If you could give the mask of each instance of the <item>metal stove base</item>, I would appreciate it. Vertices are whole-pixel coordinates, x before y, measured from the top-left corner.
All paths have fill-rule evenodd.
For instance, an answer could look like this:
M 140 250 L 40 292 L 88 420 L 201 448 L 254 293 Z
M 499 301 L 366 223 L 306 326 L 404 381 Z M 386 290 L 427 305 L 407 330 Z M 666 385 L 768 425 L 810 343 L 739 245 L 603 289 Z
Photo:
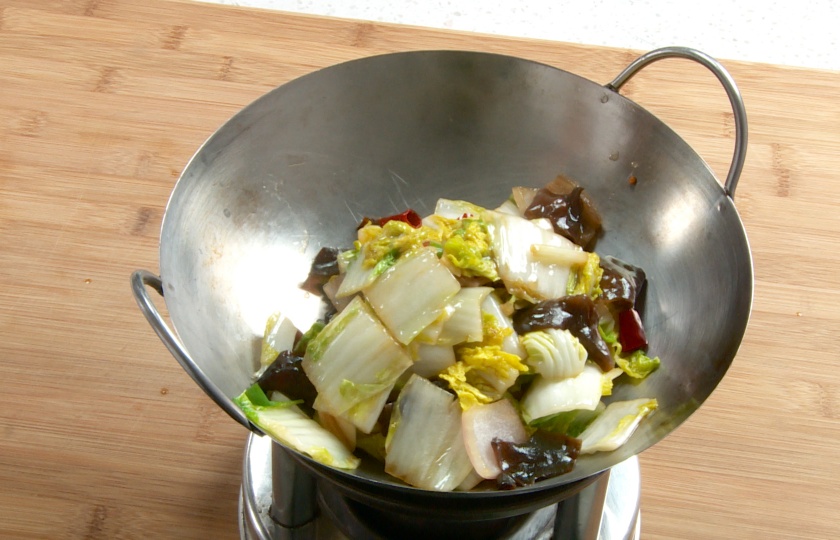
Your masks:
M 532 513 L 518 517 L 509 531 L 495 537 L 499 540 L 638 540 L 640 536 L 641 518 L 639 509 L 640 497 L 640 472 L 638 459 L 634 457 L 614 467 L 606 474 L 575 496 Z M 272 490 L 272 441 L 267 437 L 261 437 L 251 434 L 247 441 L 243 465 L 243 483 L 240 491 L 239 512 L 240 537 L 245 540 L 348 540 L 347 531 L 355 538 L 377 538 L 368 532 L 347 503 L 328 494 L 318 494 L 320 513 L 313 521 L 294 529 L 281 526 L 271 518 Z M 554 523 L 576 524 L 555 529 Z

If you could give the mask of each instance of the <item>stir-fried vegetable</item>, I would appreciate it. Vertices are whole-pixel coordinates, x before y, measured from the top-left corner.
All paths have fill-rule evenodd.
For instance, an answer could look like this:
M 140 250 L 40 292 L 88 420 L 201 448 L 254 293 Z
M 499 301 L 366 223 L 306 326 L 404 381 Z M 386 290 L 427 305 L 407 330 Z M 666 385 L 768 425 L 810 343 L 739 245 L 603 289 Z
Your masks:
M 609 348 L 598 330 L 600 322 L 600 316 L 592 299 L 585 295 L 573 295 L 541 302 L 518 311 L 513 318 L 514 328 L 520 336 L 532 331 L 553 328 L 565 330 L 570 330 L 585 348 L 591 360 L 597 364 L 604 372 L 613 368 L 614 362 Z
M 482 316 L 483 338 L 481 342 L 464 344 L 456 348 L 456 363 L 439 373 L 439 377 L 449 383 L 450 389 L 456 393 L 463 411 L 475 405 L 491 403 L 500 399 L 504 394 L 516 381 L 520 374 L 528 371 L 527 366 L 522 362 L 522 357 L 515 353 L 507 352 L 504 348 L 505 338 L 512 334 L 512 330 L 500 326 L 492 315 Z
M 462 408 L 466 410 L 479 403 L 490 403 L 501 398 L 505 391 L 513 385 L 520 373 L 526 372 L 527 368 L 518 356 L 503 351 L 499 345 L 477 345 L 479 346 L 461 348 L 457 355 L 459 359 L 454 365 L 441 372 L 439 376 L 448 382 L 451 389 L 457 394 Z
M 533 256 L 532 246 L 546 246 L 571 252 L 581 251 L 581 248 L 550 230 L 536 222 L 514 215 L 489 211 L 485 213 L 500 276 L 507 290 L 521 298 L 536 301 L 564 297 L 572 265 L 558 263 L 553 260 L 540 260 Z
M 447 307 L 449 314 L 448 318 L 443 322 L 440 334 L 437 337 L 437 343 L 443 345 L 452 345 L 467 342 L 480 342 L 483 338 L 482 304 L 484 300 L 490 293 L 492 289 L 488 287 L 466 287 L 460 289 L 452 299 Z
M 630 401 L 623 401 L 611 403 L 580 435 L 582 454 L 614 450 L 624 444 L 644 417 L 654 411 L 658 405 L 656 399 L 638 399 Z
M 643 350 L 637 349 L 628 355 L 624 354 L 622 345 L 619 341 L 619 333 L 615 326 L 613 321 L 610 319 L 600 325 L 598 330 L 600 334 L 611 349 L 613 357 L 617 366 L 629 376 L 636 379 L 644 379 L 659 367 L 661 360 L 657 357 L 648 357 Z
M 649 356 L 638 303 L 645 286 L 645 272 L 631 264 L 586 250 L 600 233 L 601 221 L 584 189 L 561 177 L 542 189 L 514 188 L 511 198 L 492 211 L 465 201 L 440 199 L 432 215 L 421 217 L 411 210 L 382 218 L 365 218 L 356 231 L 352 250 L 321 249 L 303 286 L 312 293 L 323 293 L 332 309 L 303 334 L 279 312 L 269 318 L 263 338 L 258 382 L 235 400 L 252 422 L 278 440 L 320 462 L 342 468 L 357 467 L 356 449 L 384 463 L 385 471 L 413 486 L 434 490 L 470 489 L 484 481 L 495 481 L 500 488 L 516 487 L 570 471 L 579 454 L 614 450 L 626 442 L 643 419 L 658 406 L 654 398 L 609 402 L 614 383 L 647 377 L 659 367 L 659 358 Z
M 475 406 L 462 413 L 462 424 L 464 440 L 469 458 L 478 475 L 485 479 L 496 479 L 501 472 L 500 465 L 494 454 L 492 441 L 501 441 L 515 443 L 524 443 L 528 438 L 523 424 L 516 410 L 507 399 L 501 399 L 490 404 Z
M 270 316 L 266 324 L 265 332 L 262 341 L 260 363 L 263 367 L 270 365 L 278 356 L 281 352 L 290 350 L 294 346 L 297 330 L 293 323 L 280 313 L 276 313 Z
M 574 295 L 583 294 L 591 296 L 593 298 L 597 298 L 603 294 L 601 283 L 604 273 L 600 263 L 600 257 L 595 253 L 587 253 L 586 262 L 571 273 L 569 281 L 567 284 L 567 295 Z
M 576 244 L 584 248 L 588 246 L 601 231 L 601 219 L 582 187 L 576 185 L 566 177 L 558 176 L 554 181 L 534 193 L 528 206 L 522 214 L 528 219 L 541 218 L 548 218 L 556 233 L 571 240 Z
M 448 237 L 442 247 L 444 260 L 459 276 L 472 277 L 483 277 L 490 281 L 495 281 L 499 278 L 495 263 L 490 246 L 490 238 L 486 224 L 481 218 L 464 218 L 455 221 L 455 225 L 451 230 Z
M 304 370 L 318 392 L 314 408 L 348 420 L 358 427 L 362 432 L 369 433 L 381 412 L 389 393 L 399 377 L 411 364 L 410 358 L 375 316 L 373 312 L 361 298 L 357 298 L 332 320 L 309 344 L 302 365 Z
M 582 432 L 604 411 L 606 407 L 602 401 L 594 410 L 579 409 L 563 412 L 548 416 L 532 421 L 529 425 L 534 428 L 555 433 L 564 434 L 570 437 L 579 437 Z
M 537 377 L 531 384 L 521 402 L 523 412 L 529 420 L 534 420 L 558 413 L 581 409 L 594 410 L 600 401 L 602 396 L 611 393 L 612 387 L 612 380 L 620 374 L 621 370 L 612 370 L 606 373 L 601 372 L 596 366 L 587 365 L 581 373 L 573 377 L 556 380 L 552 380 L 545 377 Z
M 295 406 L 295 402 L 288 400 L 278 393 L 273 394 L 274 400 L 269 400 L 256 383 L 234 401 L 243 411 L 249 420 L 276 439 L 322 463 L 344 469 L 355 469 L 360 462 L 338 438 L 307 416 Z
M 401 392 L 394 406 L 386 444 L 385 471 L 415 486 L 440 491 L 449 491 L 461 484 L 473 469 L 465 447 L 462 432 L 461 411 L 452 395 L 417 375 L 413 375 Z
M 530 332 L 522 336 L 521 340 L 527 352 L 529 365 L 538 373 L 548 380 L 559 380 L 577 376 L 584 370 L 587 358 L 587 351 L 570 331 L 551 328 L 546 330 Z
M 448 303 L 460 289 L 459 283 L 438 259 L 432 250 L 424 249 L 413 255 L 402 258 L 371 285 L 364 290 L 364 294 L 379 318 L 400 343 L 408 344 L 425 328 L 433 322 L 442 314 Z

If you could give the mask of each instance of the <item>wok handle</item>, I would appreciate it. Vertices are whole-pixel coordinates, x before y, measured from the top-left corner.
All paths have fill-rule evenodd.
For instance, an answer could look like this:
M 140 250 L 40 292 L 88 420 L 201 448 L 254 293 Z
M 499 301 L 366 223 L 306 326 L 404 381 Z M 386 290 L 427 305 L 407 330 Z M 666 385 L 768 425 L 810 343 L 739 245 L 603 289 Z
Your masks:
M 160 296 L 164 297 L 164 292 L 161 279 L 156 275 L 145 270 L 138 270 L 132 273 L 131 280 L 132 292 L 141 311 L 160 339 L 182 367 L 199 386 L 229 415 L 235 420 L 251 430 L 261 435 L 263 433 L 249 421 L 242 410 L 229 398 L 215 386 L 194 361 L 174 333 L 169 327 L 148 294 L 147 286 L 156 290 Z
M 643 68 L 653 62 L 667 58 L 685 58 L 696 62 L 708 68 L 719 80 L 727 94 L 733 110 L 735 129 L 735 147 L 729 171 L 724 184 L 725 194 L 734 199 L 735 190 L 741 174 L 746 156 L 748 137 L 747 117 L 742 97 L 734 80 L 725 68 L 716 60 L 704 53 L 691 48 L 674 46 L 657 49 L 640 56 L 629 65 L 611 82 L 604 86 L 617 92 L 627 81 Z

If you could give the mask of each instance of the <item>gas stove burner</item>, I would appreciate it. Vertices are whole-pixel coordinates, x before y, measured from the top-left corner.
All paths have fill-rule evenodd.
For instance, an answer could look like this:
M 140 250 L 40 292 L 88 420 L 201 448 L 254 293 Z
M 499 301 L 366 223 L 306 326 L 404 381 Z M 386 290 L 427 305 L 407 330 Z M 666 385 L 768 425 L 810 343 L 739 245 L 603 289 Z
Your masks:
M 557 503 L 532 513 L 507 518 L 476 521 L 457 521 L 437 519 L 433 521 L 421 518 L 414 518 L 385 510 L 380 510 L 344 497 L 333 487 L 318 481 L 318 502 L 322 515 L 342 532 L 344 537 L 356 539 L 375 539 L 396 538 L 408 540 L 433 538 L 437 539 L 478 540 L 490 539 L 499 540 L 515 540 L 550 539 L 557 509 Z
M 641 521 L 639 509 L 640 495 L 640 471 L 637 457 L 633 457 L 619 464 L 574 496 L 531 513 L 504 519 L 464 522 L 430 522 L 393 515 L 348 499 L 331 486 L 321 481 L 315 484 L 280 447 L 272 460 L 273 443 L 269 438 L 250 434 L 246 445 L 239 508 L 241 539 L 246 540 L 383 540 L 390 538 L 457 538 L 461 540 L 480 538 L 491 540 L 638 540 Z M 272 505 L 273 497 L 283 498 L 278 505 Z M 279 522 L 297 525 L 293 527 L 282 526 Z

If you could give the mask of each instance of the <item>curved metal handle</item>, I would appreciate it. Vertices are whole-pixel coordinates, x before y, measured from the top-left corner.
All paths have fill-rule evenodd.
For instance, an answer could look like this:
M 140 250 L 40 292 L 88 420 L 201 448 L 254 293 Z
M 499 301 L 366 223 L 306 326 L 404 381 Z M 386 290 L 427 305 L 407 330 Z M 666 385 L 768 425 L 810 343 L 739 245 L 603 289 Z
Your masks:
M 740 92 L 734 80 L 725 68 L 718 62 L 706 54 L 691 48 L 681 47 L 666 47 L 651 51 L 639 57 L 620 73 L 612 82 L 608 83 L 606 87 L 617 92 L 627 81 L 643 68 L 653 62 L 666 58 L 684 58 L 697 62 L 706 67 L 717 77 L 727 94 L 733 110 L 735 126 L 735 147 L 729 171 L 724 184 L 725 193 L 734 200 L 734 193 L 741 174 L 746 156 L 748 133 L 746 112 Z
M 176 336 L 166 323 L 149 296 L 146 287 L 153 287 L 162 297 L 164 293 L 161 278 L 145 270 L 137 270 L 132 274 L 131 279 L 132 292 L 141 311 L 160 339 L 182 367 L 199 386 L 229 415 L 235 420 L 261 436 L 262 432 L 249 421 L 242 410 L 237 407 L 233 402 L 215 386 L 194 361 Z

